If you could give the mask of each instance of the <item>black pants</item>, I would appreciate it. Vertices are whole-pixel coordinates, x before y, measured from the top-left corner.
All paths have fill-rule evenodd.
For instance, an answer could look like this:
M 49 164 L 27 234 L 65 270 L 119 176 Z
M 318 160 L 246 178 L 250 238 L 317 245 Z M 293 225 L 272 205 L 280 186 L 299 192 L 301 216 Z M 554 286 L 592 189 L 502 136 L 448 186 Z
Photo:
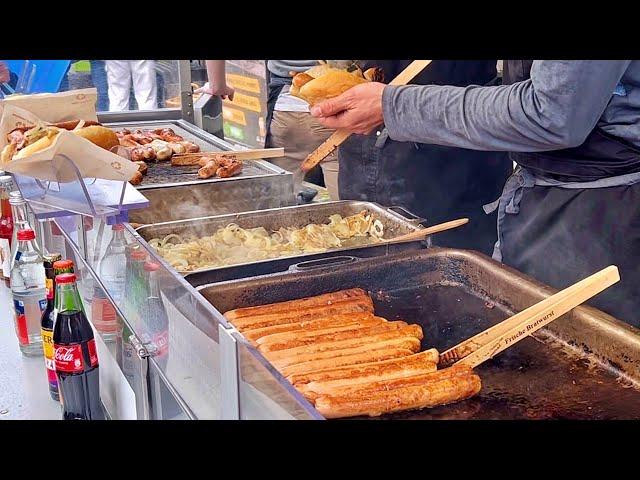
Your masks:
M 640 280 L 640 183 L 630 186 L 595 189 L 568 189 L 536 186 L 524 190 L 518 215 L 507 214 L 502 228 L 503 234 L 502 250 L 503 262 L 549 285 L 559 289 L 564 288 L 609 265 L 617 265 L 622 279 L 587 303 L 633 326 L 640 327 L 640 296 L 638 290 Z

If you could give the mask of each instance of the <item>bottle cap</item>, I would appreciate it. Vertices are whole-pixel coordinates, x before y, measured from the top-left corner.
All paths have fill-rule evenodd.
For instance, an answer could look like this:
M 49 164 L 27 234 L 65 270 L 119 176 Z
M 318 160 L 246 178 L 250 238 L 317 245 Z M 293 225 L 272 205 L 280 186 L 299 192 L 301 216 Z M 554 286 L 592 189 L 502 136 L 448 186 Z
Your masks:
M 13 191 L 15 192 L 10 192 L 9 197 L 9 201 L 10 205 L 21 205 L 26 204 L 26 202 L 19 191 Z
M 35 239 L 35 232 L 31 229 L 24 229 L 26 230 L 22 230 L 18 231 L 17 235 L 17 239 L 20 240 L 31 240 Z
M 155 262 L 146 261 L 144 265 L 144 270 L 147 271 L 151 272 L 152 271 L 156 271 L 160 269 L 160 264 L 159 264 Z
M 44 261 L 52 265 L 52 267 L 55 262 L 61 261 L 62 255 L 58 253 L 48 253 L 50 254 L 43 255 L 43 257 Z
M 64 273 L 56 276 L 55 280 L 57 285 L 64 284 L 75 283 L 76 281 L 76 275 L 73 273 Z
M 115 224 L 112 226 L 112 230 L 115 231 L 123 231 L 124 229 L 124 225 L 120 223 L 119 224 Z
M 139 250 L 136 250 L 131 253 L 131 258 L 135 260 L 145 260 L 147 257 L 147 253 L 143 250 Z
M 71 268 L 73 268 L 74 264 L 72 260 L 64 259 L 66 260 L 59 260 L 54 262 L 53 267 L 54 269 L 61 270 Z

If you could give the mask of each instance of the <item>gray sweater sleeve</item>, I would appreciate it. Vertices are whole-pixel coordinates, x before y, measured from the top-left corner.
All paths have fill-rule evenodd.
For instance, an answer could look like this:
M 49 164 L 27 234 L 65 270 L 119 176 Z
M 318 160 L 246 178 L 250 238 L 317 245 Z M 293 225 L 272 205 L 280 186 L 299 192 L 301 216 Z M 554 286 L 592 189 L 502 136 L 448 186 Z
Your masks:
M 479 150 L 512 151 L 541 151 L 567 148 L 580 145 L 595 126 L 611 98 L 615 88 L 631 61 L 596 61 L 592 60 L 550 61 L 539 60 L 533 63 L 530 80 L 509 85 L 489 87 L 416 86 L 387 86 L 383 92 L 383 109 L 385 125 L 392 139 L 460 147 Z

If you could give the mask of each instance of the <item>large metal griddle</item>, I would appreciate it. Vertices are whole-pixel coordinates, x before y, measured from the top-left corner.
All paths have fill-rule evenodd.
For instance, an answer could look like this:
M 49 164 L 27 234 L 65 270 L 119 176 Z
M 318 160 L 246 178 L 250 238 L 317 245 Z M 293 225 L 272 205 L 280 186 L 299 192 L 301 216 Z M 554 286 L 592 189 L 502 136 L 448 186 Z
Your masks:
M 401 319 L 424 326 L 423 348 L 435 347 L 442 351 L 551 295 L 554 290 L 477 252 L 451 249 L 432 248 L 315 269 L 282 273 L 204 286 L 197 289 L 219 311 L 304 297 L 351 287 L 363 287 L 372 293 L 377 313 L 389 319 Z M 478 396 L 455 404 L 417 411 L 387 415 L 380 418 L 411 419 L 640 419 L 640 331 L 594 308 L 581 306 L 477 368 L 484 386 Z M 255 368 L 244 368 L 243 374 L 247 383 L 267 360 L 251 347 L 246 347 L 256 357 Z M 262 372 L 261 386 L 254 384 L 263 394 L 276 391 L 265 380 Z M 273 369 L 270 373 L 282 386 L 282 392 L 291 389 L 285 380 Z M 283 395 L 273 393 L 274 401 Z

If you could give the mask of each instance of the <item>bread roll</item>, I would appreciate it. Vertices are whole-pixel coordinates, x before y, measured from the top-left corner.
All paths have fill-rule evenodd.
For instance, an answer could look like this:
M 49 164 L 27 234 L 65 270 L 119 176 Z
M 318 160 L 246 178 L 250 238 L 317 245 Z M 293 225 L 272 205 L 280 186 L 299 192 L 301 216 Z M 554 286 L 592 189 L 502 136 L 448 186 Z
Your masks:
M 324 100 L 338 96 L 354 86 L 369 81 L 348 71 L 330 68 L 324 74 L 305 83 L 296 91 L 292 88 L 291 94 L 303 99 L 312 105 Z
M 72 133 L 82 137 L 107 150 L 119 145 L 119 141 L 115 132 L 109 128 L 97 125 L 91 125 L 93 126 L 84 127 L 77 130 L 73 130 Z
M 33 143 L 21 149 L 14 157 L 14 159 L 19 159 L 24 158 L 43 150 L 49 147 L 53 144 L 54 140 L 58 133 L 58 131 L 49 130 L 46 135 Z

